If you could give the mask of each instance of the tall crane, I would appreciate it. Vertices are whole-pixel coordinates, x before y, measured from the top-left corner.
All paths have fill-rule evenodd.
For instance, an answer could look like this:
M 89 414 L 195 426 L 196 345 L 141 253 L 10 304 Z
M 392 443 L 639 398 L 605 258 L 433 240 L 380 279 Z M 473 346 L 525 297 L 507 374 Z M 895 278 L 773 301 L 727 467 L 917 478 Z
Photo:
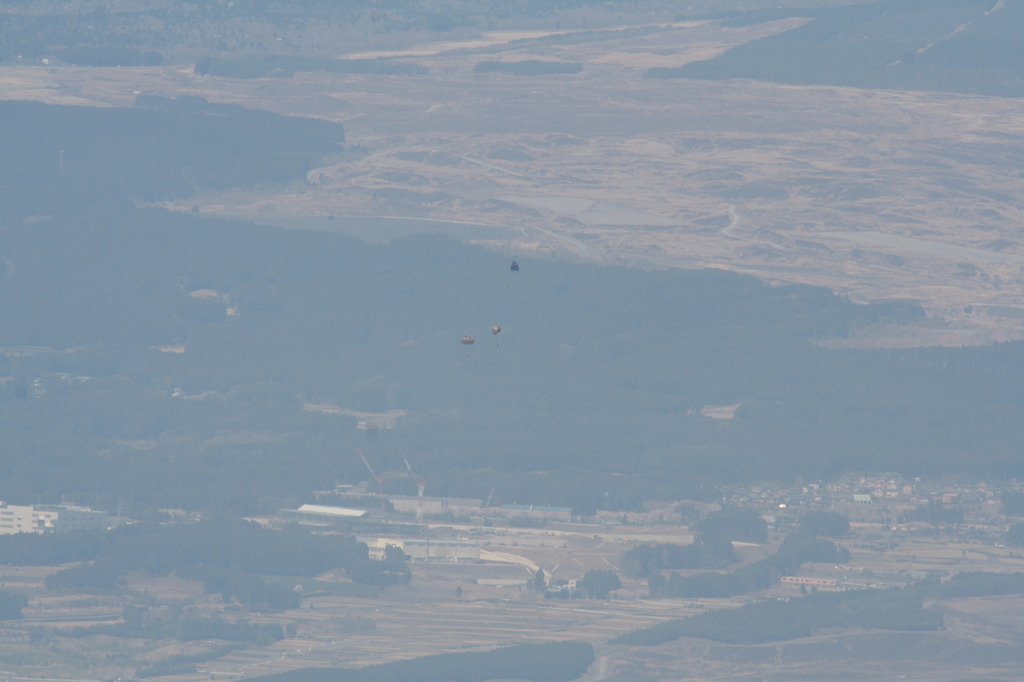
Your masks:
M 355 450 L 377 484 L 379 492 L 379 500 L 382 511 L 386 511 L 385 495 L 383 485 L 383 478 L 377 475 L 359 448 L 355 448 Z
M 426 485 L 426 481 L 417 475 L 413 470 L 407 459 L 403 455 L 403 460 L 409 475 L 414 481 L 417 487 L 418 502 L 417 521 L 422 522 L 424 514 L 424 494 Z

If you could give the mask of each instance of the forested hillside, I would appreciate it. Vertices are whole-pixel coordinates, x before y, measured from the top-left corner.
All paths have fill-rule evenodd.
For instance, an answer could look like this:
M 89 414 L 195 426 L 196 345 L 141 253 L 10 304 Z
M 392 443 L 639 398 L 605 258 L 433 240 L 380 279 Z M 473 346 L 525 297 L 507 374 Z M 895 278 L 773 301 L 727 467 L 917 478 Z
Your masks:
M 867 324 L 920 314 L 907 304 L 861 306 L 814 287 L 770 287 L 747 277 L 716 271 L 649 272 L 522 259 L 520 272 L 509 271 L 510 258 L 437 236 L 410 238 L 385 246 L 371 246 L 343 237 L 209 221 L 157 211 L 126 210 L 68 216 L 6 227 L 0 238 L 5 259 L 0 304 L 4 308 L 2 410 L 4 478 L 0 495 L 11 500 L 79 496 L 87 502 L 135 501 L 188 507 L 297 500 L 310 490 L 366 477 L 351 447 L 362 446 L 383 468 L 401 469 L 401 451 L 431 475 L 433 491 L 480 496 L 496 481 L 502 500 L 595 506 L 609 489 L 613 506 L 633 506 L 645 491 L 664 496 L 698 495 L 697 484 L 767 476 L 825 476 L 852 469 L 893 468 L 932 474 L 950 471 L 1013 473 L 1020 426 L 1017 363 L 1021 346 L 903 351 L 827 350 L 813 342 Z M 369 441 L 352 416 L 310 413 L 305 404 L 325 404 L 360 412 L 409 411 L 394 428 Z M 732 420 L 715 420 L 701 412 L 712 405 L 739 405 Z M 609 481 L 595 473 L 651 477 L 661 485 Z M 581 469 L 590 475 L 541 477 L 529 472 Z
M 847 0 L 689 0 L 683 3 L 676 0 L 557 0 L 499 3 L 480 0 L 451 0 L 445 3 L 417 0 L 389 4 L 373 0 L 273 0 L 258 2 L 209 1 L 183 4 L 174 0 L 128 0 L 117 3 L 101 1 L 7 0 L 5 19 L 0 25 L 0 61 L 29 61 L 49 57 L 84 66 L 130 66 L 188 62 L 209 56 L 274 50 L 284 54 L 336 56 L 339 46 L 354 50 L 432 40 L 440 36 L 465 35 L 484 30 L 528 28 L 553 25 L 560 21 L 587 26 L 617 26 L 626 14 L 635 14 L 645 21 L 668 20 L 681 11 L 695 12 L 841 4 Z
M 1020 36 L 1024 30 L 1024 4 L 1014 0 L 881 0 L 828 8 L 786 9 L 727 15 L 727 23 L 748 23 L 797 16 L 811 19 L 798 28 L 736 47 L 715 58 L 678 67 L 650 69 L 648 76 L 713 79 L 746 78 L 787 83 L 957 92 L 1014 97 L 1024 96 L 1024 53 L 1020 48 Z
M 0 117 L 6 130 L 0 141 L 0 216 L 13 217 L 188 197 L 199 191 L 284 182 L 303 177 L 313 160 L 340 152 L 345 139 L 343 126 L 321 120 L 287 117 L 226 104 L 212 104 L 199 97 L 140 96 L 135 108 L 62 107 L 22 101 L 0 101 Z
M 366 478 L 353 448 L 361 447 L 379 470 L 403 470 L 402 453 L 431 481 L 431 493 L 482 497 L 494 486 L 495 501 L 569 505 L 577 509 L 634 508 L 646 498 L 707 497 L 723 481 L 830 476 L 844 471 L 878 469 L 924 474 L 1020 475 L 1022 346 L 894 351 L 830 350 L 816 343 L 870 325 L 916 319 L 922 311 L 908 303 L 857 305 L 820 287 L 770 285 L 725 271 L 651 271 L 540 260 L 466 245 L 446 237 L 425 235 L 376 246 L 328 233 L 275 229 L 125 205 L 140 185 L 166 190 L 182 173 L 169 140 L 133 174 L 113 163 L 111 173 L 83 173 L 91 202 L 45 183 L 53 168 L 31 164 L 31 148 L 8 142 L 7 175 L 24 168 L 23 191 L 0 225 L 0 378 L 0 498 L 14 503 L 64 499 L 104 507 L 176 507 L 254 511 L 307 501 L 311 491 Z M 206 117 L 204 102 L 141 101 L 151 111 L 37 109 L 71 148 L 99 130 L 126 134 L 128 120 L 184 108 L 195 138 L 230 146 L 218 130 L 230 113 L 242 122 L 260 117 L 233 110 Z M 296 133 L 255 148 L 256 167 L 272 167 L 288 140 L 308 140 L 287 168 L 298 174 L 341 130 L 278 117 L 273 123 Z M 193 154 L 190 177 L 218 177 L 218 154 Z M 394 429 L 359 430 L 358 413 L 394 413 Z M 412 482 L 404 475 L 387 484 L 412 493 Z M 24 215 L 53 198 L 47 214 Z

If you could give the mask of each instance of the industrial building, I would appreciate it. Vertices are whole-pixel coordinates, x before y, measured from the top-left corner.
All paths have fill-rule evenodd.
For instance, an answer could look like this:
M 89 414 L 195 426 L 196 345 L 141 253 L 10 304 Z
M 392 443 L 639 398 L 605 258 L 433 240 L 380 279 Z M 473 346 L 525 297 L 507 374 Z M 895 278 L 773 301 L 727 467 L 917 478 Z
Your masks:
M 400 496 L 396 495 L 390 495 L 387 499 L 394 511 L 398 513 L 403 513 L 423 515 L 436 515 L 443 514 L 449 511 L 449 507 L 448 500 L 444 498 L 434 497 Z
M 572 518 L 572 509 L 568 507 L 562 507 L 535 505 L 522 505 L 510 504 L 495 508 L 489 508 L 489 513 L 509 518 L 530 518 L 569 522 Z
M 833 590 L 837 589 L 838 584 L 836 579 L 826 578 L 820 578 L 797 576 L 783 576 L 779 579 L 782 584 L 813 587 Z
M 280 516 L 285 519 L 313 525 L 334 526 L 343 524 L 350 521 L 365 518 L 369 512 L 363 510 L 332 506 L 309 504 L 305 504 L 294 510 L 281 510 Z
M 394 546 L 402 550 L 411 561 L 439 561 L 448 562 L 475 561 L 480 559 L 480 550 L 478 544 L 468 541 L 444 539 L 404 538 L 376 538 L 370 539 L 362 538 L 368 545 L 370 559 L 384 559 L 386 546 Z
M 11 505 L 0 501 L 0 535 L 23 533 L 61 533 L 85 530 L 107 529 L 111 523 L 108 513 L 71 505 Z

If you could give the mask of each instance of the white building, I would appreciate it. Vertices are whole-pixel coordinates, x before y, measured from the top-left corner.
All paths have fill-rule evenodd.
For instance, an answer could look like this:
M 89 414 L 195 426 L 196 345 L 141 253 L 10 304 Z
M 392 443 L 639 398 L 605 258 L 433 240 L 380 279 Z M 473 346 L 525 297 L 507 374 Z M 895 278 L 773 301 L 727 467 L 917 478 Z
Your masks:
M 401 496 L 393 495 L 387 498 L 395 512 L 411 514 L 437 515 L 446 513 L 449 509 L 447 499 L 435 497 Z
M 535 505 L 523 505 L 512 504 L 489 508 L 489 513 L 510 518 L 529 518 L 571 522 L 572 509 L 568 507 L 559 507 Z
M 32 532 L 36 533 L 57 532 L 62 533 L 83 530 L 107 529 L 110 524 L 109 515 L 105 512 L 72 505 L 33 505 L 29 506 L 11 505 L 0 501 L 0 535 Z
M 475 543 L 466 541 L 445 539 L 398 538 L 373 538 L 362 540 L 367 543 L 370 558 L 379 560 L 384 558 L 387 546 L 394 546 L 403 551 L 411 561 L 453 562 L 474 561 L 480 559 L 480 547 Z
M 282 518 L 308 524 L 329 526 L 367 517 L 367 512 L 363 510 L 341 507 L 311 504 L 305 504 L 295 510 L 281 510 L 280 514 Z

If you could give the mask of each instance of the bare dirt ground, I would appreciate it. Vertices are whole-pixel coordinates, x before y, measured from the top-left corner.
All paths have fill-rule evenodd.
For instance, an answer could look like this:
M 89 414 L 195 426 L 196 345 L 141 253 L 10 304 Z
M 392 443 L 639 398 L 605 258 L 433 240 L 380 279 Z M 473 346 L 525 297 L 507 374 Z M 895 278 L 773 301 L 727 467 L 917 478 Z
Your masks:
M 821 87 L 794 87 L 742 81 L 712 82 L 642 78 L 645 68 L 707 58 L 729 47 L 791 26 L 785 22 L 730 28 L 701 22 L 597 32 L 485 36 L 487 44 L 413 45 L 404 57 L 430 69 L 426 76 L 378 76 L 301 73 L 292 78 L 243 80 L 198 76 L 189 67 L 96 69 L 13 67 L 0 70 L 0 97 L 126 106 L 141 92 L 165 95 L 191 94 L 292 114 L 322 117 L 345 123 L 349 143 L 361 148 L 310 174 L 306 182 L 275 191 L 239 192 L 199 197 L 186 205 L 210 214 L 250 217 L 283 225 L 359 231 L 346 217 L 384 216 L 427 220 L 421 229 L 446 229 L 514 254 L 532 253 L 642 267 L 718 267 L 752 274 L 773 282 L 801 282 L 829 286 L 857 300 L 910 299 L 921 302 L 932 319 L 912 328 L 875 330 L 851 343 L 876 346 L 961 345 L 1024 338 L 1024 249 L 1018 228 L 1024 221 L 1024 108 L 1014 99 Z M 579 74 L 531 77 L 473 72 L 477 62 L 552 59 L 584 65 Z M 498 230 L 480 238 L 468 229 L 481 224 Z

